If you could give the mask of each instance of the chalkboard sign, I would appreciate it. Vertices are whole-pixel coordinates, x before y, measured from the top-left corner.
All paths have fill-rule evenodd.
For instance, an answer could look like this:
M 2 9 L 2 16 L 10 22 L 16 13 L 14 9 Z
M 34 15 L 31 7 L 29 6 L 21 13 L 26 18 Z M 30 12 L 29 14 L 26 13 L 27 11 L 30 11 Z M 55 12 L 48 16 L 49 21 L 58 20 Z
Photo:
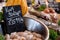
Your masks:
M 11 34 L 9 33 L 14 32 L 24 31 L 25 30 L 24 27 L 25 29 L 24 21 L 22 15 L 22 13 L 20 5 L 15 5 L 17 6 L 9 6 L 3 7 L 4 18 L 6 26 L 5 30 L 6 28 L 6 33 L 7 33 Z

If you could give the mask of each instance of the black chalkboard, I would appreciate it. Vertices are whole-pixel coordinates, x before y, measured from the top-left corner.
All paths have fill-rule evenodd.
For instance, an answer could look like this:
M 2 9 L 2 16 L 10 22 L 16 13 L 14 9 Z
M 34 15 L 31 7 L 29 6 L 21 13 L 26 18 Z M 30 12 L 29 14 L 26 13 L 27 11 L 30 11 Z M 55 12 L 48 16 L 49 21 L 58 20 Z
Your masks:
M 24 21 L 22 15 L 22 13 L 20 5 L 15 5 L 17 6 L 9 6 L 3 7 L 4 19 L 6 25 L 5 28 L 6 26 L 5 30 L 6 28 L 6 33 L 10 33 L 9 34 L 13 32 L 25 31 L 23 30 L 25 30 L 24 27 L 25 29 Z

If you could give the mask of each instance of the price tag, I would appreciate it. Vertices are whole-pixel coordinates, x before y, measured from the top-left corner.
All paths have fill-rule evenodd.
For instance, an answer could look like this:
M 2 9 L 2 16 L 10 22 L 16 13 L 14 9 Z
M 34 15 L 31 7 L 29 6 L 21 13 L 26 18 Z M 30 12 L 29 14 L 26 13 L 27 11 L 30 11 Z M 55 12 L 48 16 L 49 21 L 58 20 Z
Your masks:
M 19 31 L 23 31 L 25 27 L 24 25 L 24 21 L 22 15 L 22 13 L 20 5 L 19 6 L 17 5 L 15 6 L 9 6 L 3 7 L 4 19 L 5 20 L 7 33 L 9 33 Z

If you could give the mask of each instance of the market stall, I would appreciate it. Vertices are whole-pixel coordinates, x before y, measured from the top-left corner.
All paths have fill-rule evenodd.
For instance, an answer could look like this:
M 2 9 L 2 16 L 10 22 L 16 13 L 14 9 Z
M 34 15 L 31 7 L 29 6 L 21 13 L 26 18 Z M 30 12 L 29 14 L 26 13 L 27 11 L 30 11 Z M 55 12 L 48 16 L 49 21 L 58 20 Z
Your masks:
M 1 0 L 0 3 L 0 37 L 1 35 L 0 40 L 60 40 L 60 3 L 59 5 L 60 1 L 58 0 Z

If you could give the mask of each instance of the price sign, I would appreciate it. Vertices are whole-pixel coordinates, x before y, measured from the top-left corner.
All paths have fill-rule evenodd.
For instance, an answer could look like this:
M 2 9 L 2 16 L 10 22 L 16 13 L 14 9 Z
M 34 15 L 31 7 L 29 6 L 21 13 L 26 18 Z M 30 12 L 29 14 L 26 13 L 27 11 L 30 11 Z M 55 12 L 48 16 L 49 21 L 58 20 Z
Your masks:
M 24 21 L 22 15 L 22 13 L 20 5 L 19 6 L 15 5 L 17 6 L 11 6 L 3 7 L 4 17 L 4 21 L 5 19 L 7 33 L 15 32 L 16 31 L 20 31 L 24 30 L 25 26 L 24 28 Z

